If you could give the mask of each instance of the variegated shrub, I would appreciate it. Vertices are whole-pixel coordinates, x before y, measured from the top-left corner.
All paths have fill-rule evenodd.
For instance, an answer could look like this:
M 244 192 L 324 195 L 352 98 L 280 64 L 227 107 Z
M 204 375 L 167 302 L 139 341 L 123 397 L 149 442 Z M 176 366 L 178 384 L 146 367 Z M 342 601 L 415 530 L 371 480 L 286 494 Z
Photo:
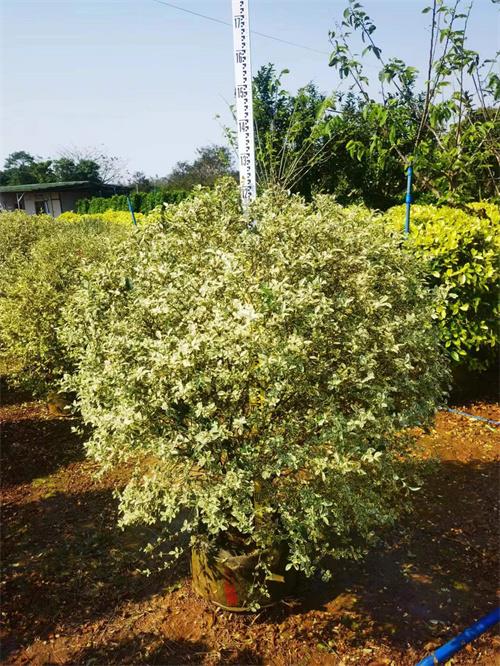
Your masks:
M 67 378 L 67 388 L 76 391 L 84 421 L 93 428 L 87 451 L 106 470 L 127 461 L 136 471 L 121 496 L 122 523 L 168 525 L 179 524 L 195 539 L 221 544 L 229 533 L 260 549 L 283 540 L 289 545 L 289 565 L 310 574 L 325 554 L 358 557 L 377 527 L 394 522 L 409 490 L 401 471 L 410 441 L 401 431 L 430 419 L 441 396 L 446 368 L 431 318 L 433 306 L 413 257 L 400 250 L 397 239 L 387 236 L 364 209 L 345 210 L 324 196 L 307 205 L 301 198 L 273 190 L 260 197 L 246 216 L 240 213 L 237 189 L 225 182 L 163 212 L 163 220 L 145 226 L 119 249 L 115 257 L 87 272 L 85 283 L 67 307 L 61 333 L 78 372 Z

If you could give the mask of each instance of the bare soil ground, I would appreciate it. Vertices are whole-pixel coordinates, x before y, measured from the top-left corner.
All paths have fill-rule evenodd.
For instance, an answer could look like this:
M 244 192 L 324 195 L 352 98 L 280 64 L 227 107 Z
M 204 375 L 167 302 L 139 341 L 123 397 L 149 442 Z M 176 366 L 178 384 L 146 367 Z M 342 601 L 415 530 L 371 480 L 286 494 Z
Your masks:
M 417 496 L 414 509 L 361 563 L 340 563 L 333 582 L 303 581 L 300 597 L 254 615 L 232 615 L 218 610 L 196 597 L 190 586 L 188 562 L 182 560 L 175 569 L 145 577 L 141 572 L 148 564 L 140 548 L 149 535 L 138 530 L 119 531 L 116 526 L 117 504 L 112 491 L 122 483 L 126 472 L 97 480 L 93 463 L 85 459 L 81 438 L 71 432 L 76 421 L 52 416 L 42 403 L 20 401 L 27 396 L 8 395 L 0 412 L 2 427 L 2 659 L 5 664 L 192 664 L 220 665 L 255 664 L 328 666 L 344 664 L 410 666 L 494 607 L 498 576 L 498 510 L 500 431 L 492 426 L 449 413 L 438 413 L 433 431 L 419 436 L 420 457 L 440 459 Z M 500 638 L 491 631 L 455 657 L 453 664 L 500 664 Z M 479 403 L 455 406 L 500 421 L 500 405 L 493 403 Z

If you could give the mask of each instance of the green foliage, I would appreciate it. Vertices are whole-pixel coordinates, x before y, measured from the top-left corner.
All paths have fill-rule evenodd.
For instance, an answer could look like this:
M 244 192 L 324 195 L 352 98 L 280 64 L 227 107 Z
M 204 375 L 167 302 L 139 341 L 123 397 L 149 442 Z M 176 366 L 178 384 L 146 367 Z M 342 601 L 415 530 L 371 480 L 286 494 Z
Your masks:
M 145 192 L 149 192 L 154 188 L 154 184 L 151 178 L 148 177 L 144 172 L 140 171 L 136 171 L 129 177 L 127 185 L 131 190 L 135 189 L 137 191 Z
M 350 93 L 344 96 L 339 95 L 336 107 L 337 111 L 330 121 L 330 132 L 332 139 L 328 146 L 326 161 L 312 174 L 317 191 L 333 193 L 340 203 L 349 204 L 354 201 L 361 202 L 370 207 L 384 210 L 404 200 L 405 174 L 396 156 L 378 151 L 369 152 L 365 149 L 372 144 L 374 136 L 378 135 L 380 118 L 371 112 L 371 106 L 361 97 Z M 398 110 L 399 136 L 401 143 L 411 144 L 411 126 L 408 122 L 407 110 L 402 103 Z
M 443 16 L 441 21 L 452 23 L 451 32 L 432 68 L 430 84 L 422 90 L 416 90 L 416 70 L 397 58 L 384 60 L 381 49 L 374 42 L 375 25 L 358 2 L 351 2 L 344 14 L 344 21 L 332 37 L 335 48 L 330 61 L 342 78 L 354 82 L 350 91 L 324 95 L 313 82 L 302 87 L 294 94 L 284 88 L 283 79 L 288 70 L 277 73 L 272 63 L 261 67 L 253 80 L 257 181 L 261 188 L 277 184 L 308 197 L 317 192 L 333 193 L 340 203 L 362 202 L 367 206 L 384 210 L 404 200 L 407 165 L 414 165 L 416 198 L 420 202 L 465 202 L 498 197 L 498 183 L 500 175 L 500 113 L 495 103 L 498 88 L 494 74 L 487 69 L 494 64 L 488 60 L 480 64 L 478 55 L 465 49 L 465 33 L 460 37 L 457 23 L 467 19 L 460 14 Z M 374 100 L 368 93 L 365 59 L 374 56 L 380 69 L 381 92 Z M 454 77 L 460 79 L 461 90 L 445 97 L 446 87 Z M 353 54 L 356 32 L 360 33 L 364 46 L 362 55 Z M 230 144 L 236 148 L 236 134 L 232 128 L 225 129 Z M 475 95 L 466 90 L 466 82 L 474 86 Z
M 148 213 L 158 206 L 160 206 L 164 203 L 173 204 L 177 204 L 188 196 L 189 192 L 185 190 L 165 189 L 162 189 L 149 192 L 134 192 L 129 195 L 135 213 Z M 95 197 L 87 199 L 83 199 L 77 202 L 77 212 L 81 214 L 94 214 L 103 213 L 110 210 L 117 211 L 128 211 L 127 195 L 114 195 L 110 197 Z
M 0 173 L 0 185 L 11 185 L 73 181 L 88 181 L 98 184 L 103 184 L 114 180 L 120 176 L 121 167 L 118 158 L 104 154 L 98 149 L 89 148 L 82 151 L 75 149 L 65 150 L 58 158 L 44 160 L 25 151 L 15 151 L 6 158 L 3 169 Z
M 15 185 L 39 182 L 47 182 L 54 180 L 51 168 L 51 161 L 35 157 L 25 151 L 15 151 L 8 156 L 5 160 L 3 169 L 0 173 L 0 185 Z
M 2 266 L 0 290 L 0 363 L 9 376 L 9 380 L 42 394 L 51 388 L 55 388 L 64 371 L 68 370 L 65 355 L 58 341 L 56 333 L 62 307 L 72 292 L 80 283 L 80 270 L 85 264 L 94 266 L 115 248 L 120 239 L 125 235 L 124 227 L 93 220 L 66 223 L 44 216 L 29 216 L 21 212 L 0 214 L 0 228 L 8 232 L 12 242 L 2 248 L 1 260 Z
M 283 88 L 281 79 L 289 70 L 284 70 L 277 74 L 272 63 L 260 68 L 253 80 L 254 112 L 254 121 L 256 129 L 256 162 L 258 181 L 262 188 L 279 185 L 285 189 L 305 191 L 310 179 L 311 171 L 325 160 L 330 136 L 329 128 L 330 114 L 333 100 L 322 95 L 315 85 L 311 83 L 299 89 L 294 96 Z
M 42 237 L 50 234 L 54 224 L 54 220 L 51 216 L 43 215 L 29 216 L 23 211 L 0 212 L 0 273 L 1 279 L 4 284 L 14 279 L 19 266 L 26 262 L 33 244 Z
M 54 219 L 47 215 L 28 216 L 24 211 L 0 212 L 0 236 L 2 240 L 0 244 L 0 375 L 13 374 L 13 363 L 9 353 L 7 337 L 7 332 L 2 330 L 3 315 L 8 308 L 9 297 L 13 296 L 10 287 L 15 284 L 20 272 L 28 264 L 32 247 L 40 239 L 51 234 L 54 224 Z
M 313 83 L 306 84 L 293 94 L 284 87 L 283 78 L 288 69 L 277 73 L 273 64 L 260 67 L 253 80 L 254 112 L 257 181 L 260 188 L 278 185 L 309 198 L 317 192 L 332 193 L 341 204 L 364 203 L 368 206 L 383 209 L 400 202 L 404 198 L 405 175 L 397 159 L 388 155 L 383 161 L 373 158 L 367 159 L 364 150 L 378 130 L 378 119 L 373 118 L 366 110 L 366 100 L 351 93 L 326 95 Z M 225 128 L 229 143 L 236 149 L 236 134 L 232 128 Z M 401 128 L 407 133 L 405 110 L 401 108 Z
M 43 160 L 24 151 L 16 151 L 6 158 L 3 171 L 0 172 L 0 184 L 5 185 L 11 185 L 84 180 L 92 181 L 97 183 L 101 182 L 99 164 L 93 160 L 87 159 L 77 160 L 64 157 L 53 160 Z
M 376 27 L 358 0 L 348 0 L 343 19 L 330 34 L 334 49 L 330 58 L 330 65 L 336 68 L 341 79 L 350 80 L 352 89 L 363 99 L 365 117 L 371 122 L 373 130 L 369 137 L 352 137 L 346 146 L 362 162 L 375 162 L 382 171 L 396 160 L 403 171 L 410 163 L 414 166 L 417 190 L 440 202 L 465 202 L 485 198 L 499 197 L 500 155 L 499 149 L 500 119 L 498 104 L 500 97 L 500 81 L 496 59 L 481 59 L 479 52 L 467 48 L 467 30 L 473 4 L 461 0 L 451 3 L 435 0 L 422 11 L 430 16 L 427 75 L 423 90 L 415 91 L 418 71 L 400 58 L 384 59 L 383 50 L 374 42 Z M 368 58 L 373 58 L 379 70 L 380 92 L 376 100 L 369 96 L 366 69 Z
M 62 182 L 83 180 L 81 181 L 101 182 L 99 164 L 93 160 L 87 159 L 83 159 L 76 161 L 68 157 L 62 157 L 52 162 L 52 170 L 55 181 Z
M 130 227 L 133 223 L 131 215 L 129 210 L 124 211 L 120 210 L 107 210 L 102 213 L 82 214 L 69 211 L 63 213 L 58 217 L 58 221 L 71 222 L 100 221 L 110 223 L 121 224 Z M 133 213 L 137 224 L 142 224 L 148 217 L 142 213 Z
M 170 188 L 184 190 L 191 190 L 197 186 L 213 186 L 218 179 L 226 176 L 230 176 L 236 179 L 237 175 L 234 169 L 232 155 L 231 151 L 225 146 L 211 145 L 207 145 L 196 150 L 197 156 L 192 162 L 182 161 L 178 162 L 164 180 L 165 184 Z
M 364 208 L 343 209 L 327 196 L 309 203 L 278 190 L 267 192 L 254 203 L 248 217 L 241 215 L 235 183 L 222 183 L 164 211 L 160 221 L 145 226 L 98 267 L 86 272 L 85 280 L 66 307 L 61 335 L 77 371 L 66 378 L 65 388 L 76 392 L 84 422 L 93 428 L 87 451 L 105 470 L 126 461 L 136 470 L 121 496 L 122 523 L 161 523 L 170 535 L 175 519 L 194 539 L 220 543 L 235 534 L 246 546 L 263 548 L 284 540 L 290 546 L 289 566 L 311 573 L 325 553 L 356 558 L 373 538 L 375 528 L 394 522 L 409 490 L 401 469 L 409 441 L 400 430 L 429 421 L 440 398 L 446 367 L 431 316 L 434 306 L 421 282 L 418 261 L 400 250 L 399 238 L 384 231 Z
M 454 362 L 472 369 L 484 369 L 495 363 L 499 342 L 498 327 L 499 307 L 498 303 L 499 285 L 498 259 L 500 248 L 500 213 L 498 207 L 492 204 L 476 203 L 459 208 L 413 205 L 411 211 L 411 233 L 405 246 L 427 264 L 428 282 L 439 289 L 441 300 L 433 316 L 438 320 L 443 342 Z M 402 230 L 404 225 L 405 207 L 401 206 L 387 211 L 385 218 L 392 226 Z

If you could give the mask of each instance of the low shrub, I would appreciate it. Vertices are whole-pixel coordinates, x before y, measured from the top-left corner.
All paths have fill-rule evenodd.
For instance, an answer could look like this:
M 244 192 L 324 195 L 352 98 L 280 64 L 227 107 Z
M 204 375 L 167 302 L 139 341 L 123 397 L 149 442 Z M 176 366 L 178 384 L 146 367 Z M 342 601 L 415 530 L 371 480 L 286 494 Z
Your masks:
M 247 218 L 240 213 L 237 188 L 225 182 L 163 212 L 163 219 L 139 229 L 134 239 L 121 245 L 116 254 L 86 274 L 84 283 L 66 306 L 61 334 L 76 371 L 65 379 L 66 389 L 76 392 L 83 419 L 94 431 L 86 450 L 106 470 L 127 460 L 136 471 L 121 496 L 121 523 L 161 523 L 169 534 L 177 518 L 194 543 L 226 544 L 231 534 L 247 547 L 264 549 L 284 541 L 289 545 L 288 566 L 311 574 L 323 556 L 358 557 L 379 527 L 394 522 L 410 490 L 401 470 L 410 441 L 400 430 L 429 421 L 438 403 L 448 371 L 431 316 L 434 306 L 429 291 L 422 286 L 419 263 L 361 209 L 344 210 L 328 197 L 318 197 L 312 204 L 278 191 L 266 193 L 255 202 Z
M 495 363 L 498 347 L 499 286 L 498 255 L 500 247 L 500 211 L 496 205 L 485 203 L 472 203 L 461 208 L 424 205 L 413 205 L 411 211 L 411 233 L 405 244 L 408 249 L 426 264 L 428 284 L 439 290 L 441 298 L 433 316 L 438 320 L 442 340 L 454 363 L 472 370 L 483 370 Z M 403 230 L 405 207 L 400 206 L 387 211 L 385 218 L 391 226 Z
M 53 218 L 47 215 L 30 216 L 21 210 L 0 213 L 0 310 L 7 297 L 8 285 L 15 283 L 18 274 L 26 262 L 33 245 L 40 238 L 50 234 L 54 224 Z M 8 375 L 9 367 L 6 363 L 5 358 L 6 354 L 2 352 L 2 336 L 0 331 L 0 375 Z
M 19 210 L 12 212 L 0 212 L 0 275 L 3 282 L 11 279 L 18 265 L 22 263 L 29 254 L 32 246 L 39 238 L 50 234 L 54 224 L 53 218 L 47 215 L 30 216 L 23 211 Z
M 100 213 L 85 214 L 69 211 L 61 214 L 57 219 L 63 222 L 89 222 L 93 221 L 100 222 L 122 224 L 128 226 L 134 225 L 129 211 L 110 210 L 106 210 Z M 134 213 L 137 224 L 141 224 L 145 221 L 146 217 L 143 213 Z
M 65 356 L 57 338 L 57 330 L 61 309 L 72 292 L 81 283 L 80 268 L 85 265 L 94 266 L 112 252 L 125 233 L 123 227 L 95 220 L 85 220 L 68 224 L 43 216 L 26 216 L 13 219 L 21 230 L 27 230 L 20 250 L 11 242 L 11 256 L 3 260 L 10 264 L 10 271 L 1 274 L 0 299 L 0 363 L 10 382 L 27 388 L 38 394 L 45 394 L 49 389 L 57 388 L 58 381 L 68 368 Z M 36 234 L 36 229 L 43 229 L 43 233 Z M 31 242 L 23 244 L 28 236 Z M 4 223 L 0 215 L 0 224 Z

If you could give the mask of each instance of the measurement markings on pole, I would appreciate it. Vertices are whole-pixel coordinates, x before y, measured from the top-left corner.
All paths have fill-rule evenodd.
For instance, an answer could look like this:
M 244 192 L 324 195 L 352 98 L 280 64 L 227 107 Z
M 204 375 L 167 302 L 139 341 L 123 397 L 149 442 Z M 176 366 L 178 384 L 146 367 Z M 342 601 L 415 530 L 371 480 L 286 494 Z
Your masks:
M 249 23 L 248 0 L 232 0 L 235 84 L 236 110 L 238 145 L 238 163 L 240 178 L 240 188 L 242 203 L 245 208 L 256 195 L 256 186 L 255 163 L 252 88 L 252 81 L 250 51 L 250 36 Z

